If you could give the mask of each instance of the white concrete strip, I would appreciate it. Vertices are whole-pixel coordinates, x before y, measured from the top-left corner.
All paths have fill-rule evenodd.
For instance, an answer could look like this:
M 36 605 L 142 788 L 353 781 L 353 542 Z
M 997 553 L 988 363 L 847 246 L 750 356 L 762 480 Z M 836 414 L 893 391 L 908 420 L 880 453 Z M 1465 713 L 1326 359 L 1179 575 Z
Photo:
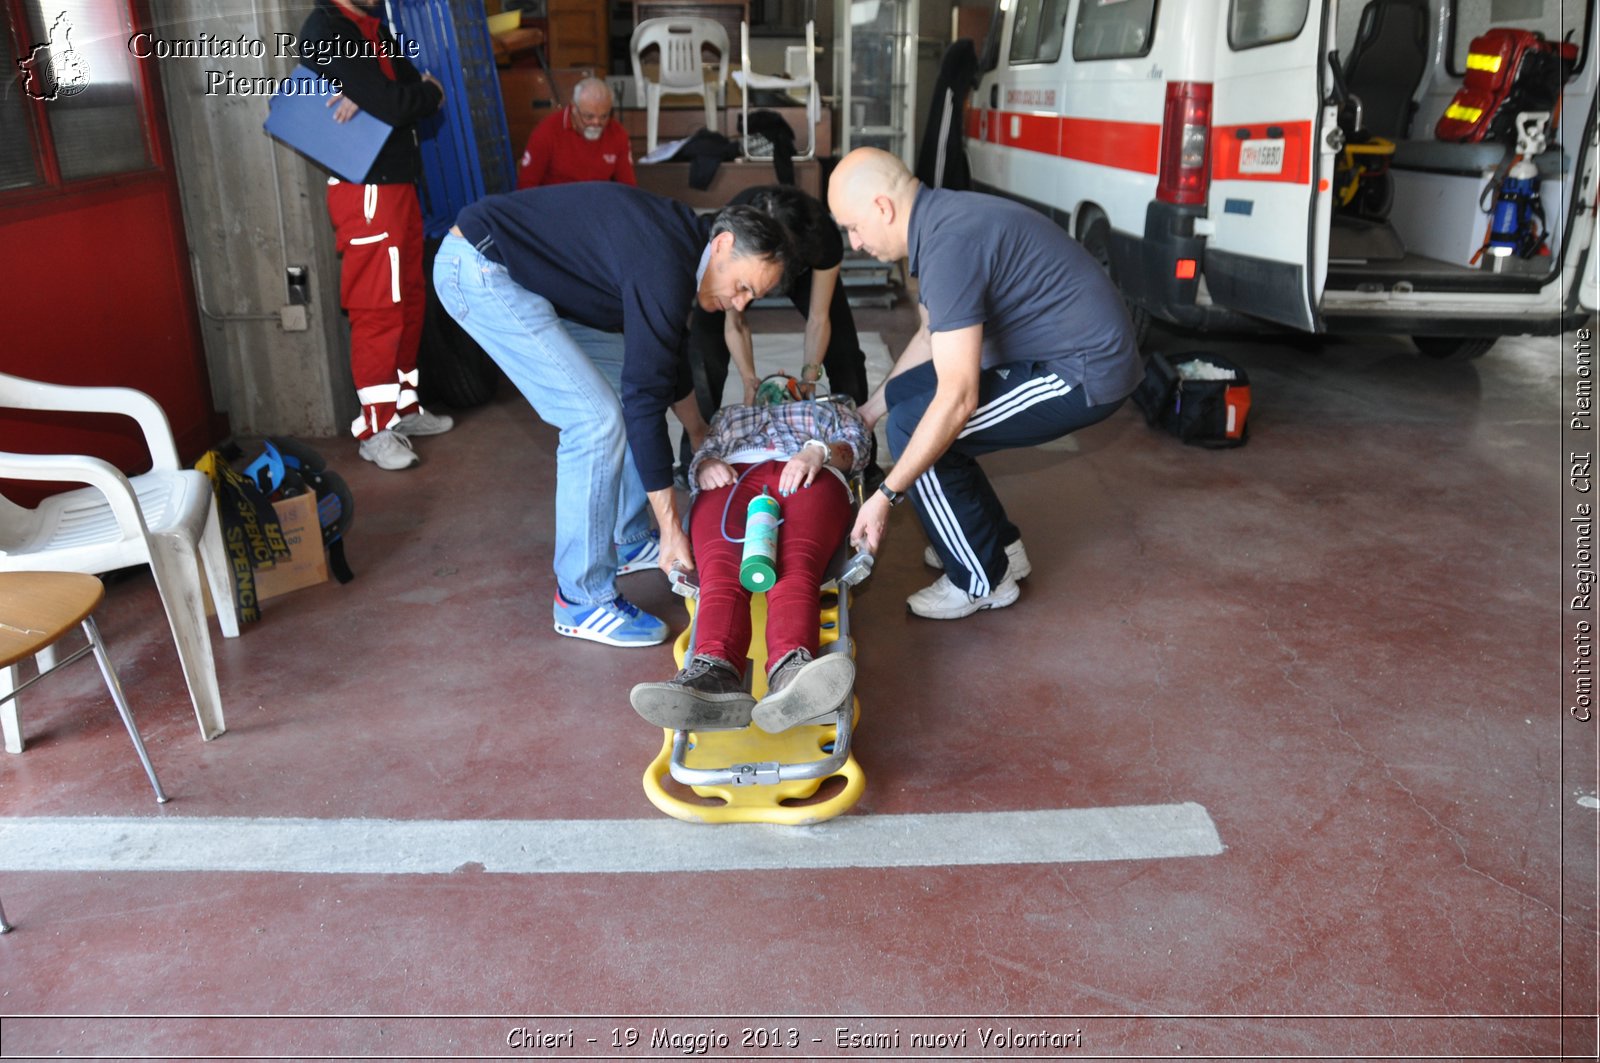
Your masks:
M 213 871 L 357 874 L 443 874 L 469 867 L 493 873 L 616 873 L 1061 863 L 1218 855 L 1224 849 L 1211 818 L 1200 804 L 1185 803 L 1153 806 L 979 813 L 849 816 L 815 826 L 691 825 L 665 818 L 637 820 L 425 821 L 314 819 L 70 817 L 0 818 L 0 871 Z

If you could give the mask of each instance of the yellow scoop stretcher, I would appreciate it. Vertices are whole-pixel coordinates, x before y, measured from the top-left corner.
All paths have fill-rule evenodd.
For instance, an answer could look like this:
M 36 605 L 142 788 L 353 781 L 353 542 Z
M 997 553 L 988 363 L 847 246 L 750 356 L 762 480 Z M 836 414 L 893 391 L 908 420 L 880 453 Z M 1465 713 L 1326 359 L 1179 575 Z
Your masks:
M 659 810 L 682 821 L 712 823 L 755 822 L 801 825 L 832 819 L 856 804 L 865 788 L 865 777 L 850 748 L 861 708 L 852 691 L 828 721 L 797 726 L 772 735 L 753 725 L 726 730 L 665 730 L 662 748 L 643 774 L 645 794 Z M 840 565 L 819 590 L 819 653 L 853 653 L 849 613 L 852 588 L 870 573 L 873 556 L 861 552 Z M 752 637 L 746 674 L 751 677 L 752 694 L 758 699 L 766 695 L 766 594 L 756 593 L 751 596 Z M 683 574 L 674 572 L 673 589 L 686 598 L 691 623 L 674 643 L 674 655 L 680 669 L 693 653 L 697 588 Z M 844 785 L 813 801 L 825 782 L 838 777 Z M 685 786 L 699 801 L 682 792 Z

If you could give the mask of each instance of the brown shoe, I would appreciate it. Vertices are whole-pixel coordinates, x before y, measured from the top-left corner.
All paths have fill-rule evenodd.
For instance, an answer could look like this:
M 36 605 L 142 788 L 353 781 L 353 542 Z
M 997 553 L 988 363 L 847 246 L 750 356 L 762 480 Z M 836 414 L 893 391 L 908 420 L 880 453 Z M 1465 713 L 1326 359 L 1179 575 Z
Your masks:
M 663 728 L 688 730 L 744 727 L 749 724 L 755 700 L 745 689 L 741 675 L 730 663 L 713 657 L 696 655 L 672 680 L 635 685 L 630 694 L 630 702 L 638 714 L 647 721 Z
M 769 674 L 767 695 L 753 708 L 752 719 L 761 729 L 770 733 L 779 733 L 801 723 L 823 717 L 835 711 L 851 695 L 855 674 L 855 663 L 846 652 L 834 652 L 814 659 L 805 648 L 798 648 L 783 657 Z

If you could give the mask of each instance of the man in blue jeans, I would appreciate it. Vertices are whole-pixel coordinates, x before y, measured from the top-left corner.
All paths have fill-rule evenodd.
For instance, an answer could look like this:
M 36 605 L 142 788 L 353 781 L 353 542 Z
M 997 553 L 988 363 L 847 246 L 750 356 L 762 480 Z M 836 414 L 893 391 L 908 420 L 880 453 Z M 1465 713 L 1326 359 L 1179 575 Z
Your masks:
M 1013 604 L 1031 567 L 1017 530 L 976 459 L 996 450 L 1039 445 L 1097 422 L 1113 414 L 1143 378 L 1140 357 L 1122 297 L 1093 257 L 1049 219 L 1020 204 L 976 193 L 925 188 L 892 154 L 862 147 L 843 158 L 830 179 L 829 208 L 855 246 L 886 262 L 906 258 L 918 282 L 921 327 L 877 392 L 859 411 L 870 425 L 887 416 L 887 437 L 897 462 L 859 512 L 850 540 L 877 551 L 890 508 L 909 495 L 931 543 L 924 560 L 945 574 L 906 601 L 913 614 L 934 619 L 954 619 Z
M 558 429 L 554 625 L 557 633 L 617 646 L 651 646 L 666 640 L 668 625 L 626 601 L 616 590 L 616 576 L 651 567 L 694 567 L 673 491 L 671 447 L 664 413 L 671 405 L 697 445 L 707 429 L 691 393 L 680 393 L 681 363 L 690 309 L 741 310 L 777 285 L 784 273 L 789 236 L 779 223 L 751 208 L 729 208 L 705 220 L 680 203 L 622 184 L 587 182 L 488 196 L 463 210 L 435 258 L 434 282 L 445 308 L 505 372 L 543 420 Z M 650 532 L 646 501 L 656 516 L 659 539 Z

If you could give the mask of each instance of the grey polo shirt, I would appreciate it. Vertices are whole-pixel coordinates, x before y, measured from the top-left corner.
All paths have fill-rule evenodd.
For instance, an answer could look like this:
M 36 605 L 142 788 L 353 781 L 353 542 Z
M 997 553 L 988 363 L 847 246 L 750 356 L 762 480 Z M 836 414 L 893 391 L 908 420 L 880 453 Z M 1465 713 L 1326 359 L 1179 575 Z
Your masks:
M 927 309 L 931 332 L 955 331 L 978 323 L 983 326 L 983 369 L 1014 363 L 1049 363 L 1070 386 L 1081 387 L 1088 406 L 1114 402 L 1133 392 L 1142 377 L 1142 364 L 1124 302 L 1107 275 L 1089 253 L 1052 221 L 1026 206 L 985 194 L 925 188 L 918 190 L 909 221 L 908 250 L 911 273 L 919 278 L 919 301 Z

